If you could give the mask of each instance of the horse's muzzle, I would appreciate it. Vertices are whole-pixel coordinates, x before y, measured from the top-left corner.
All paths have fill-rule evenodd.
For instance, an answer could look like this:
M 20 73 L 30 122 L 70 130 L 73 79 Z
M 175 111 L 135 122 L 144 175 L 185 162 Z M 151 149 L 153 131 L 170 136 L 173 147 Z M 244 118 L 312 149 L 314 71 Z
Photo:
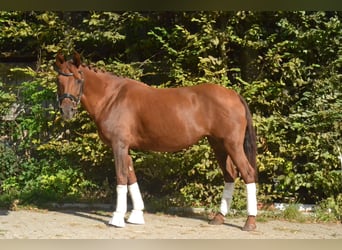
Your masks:
M 68 100 L 64 100 L 61 104 L 60 106 L 60 110 L 62 117 L 64 120 L 68 120 L 74 117 L 77 112 L 77 107 L 73 102 Z

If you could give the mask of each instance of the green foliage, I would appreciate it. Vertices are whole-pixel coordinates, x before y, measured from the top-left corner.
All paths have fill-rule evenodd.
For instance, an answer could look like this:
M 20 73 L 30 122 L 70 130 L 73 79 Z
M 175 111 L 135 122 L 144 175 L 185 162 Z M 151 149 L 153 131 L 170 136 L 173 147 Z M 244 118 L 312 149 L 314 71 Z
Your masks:
M 68 201 L 77 199 L 81 200 L 84 195 L 89 190 L 96 187 L 93 183 L 85 179 L 82 173 L 77 169 L 75 169 L 65 166 L 63 160 L 52 162 L 42 161 L 38 162 L 34 160 L 27 162 L 20 162 L 20 170 L 17 174 L 5 179 L 2 184 L 2 193 L 12 196 L 12 199 L 19 198 L 22 204 L 29 203 L 38 203 L 50 201 Z
M 204 141 L 186 150 L 174 154 L 164 153 L 153 153 L 151 154 L 131 152 L 135 165 L 136 172 L 142 189 L 147 192 L 147 199 L 151 196 L 160 198 L 167 196 L 166 204 L 170 206 L 184 205 L 199 206 L 210 206 L 217 203 L 219 196 L 216 194 L 221 193 L 222 189 L 221 185 L 222 181 L 222 176 L 216 163 L 213 155 L 206 141 Z M 174 192 L 174 190 L 179 190 L 179 192 Z
M 213 82 L 236 90 L 244 96 L 251 108 L 258 137 L 259 200 L 263 202 L 282 201 L 292 199 L 298 202 L 318 202 L 328 199 L 329 206 L 340 208 L 339 195 L 342 189 L 341 152 L 342 107 L 341 84 L 341 12 L 252 12 L 248 11 L 228 12 L 60 12 L 12 12 L 0 11 L 0 58 L 23 57 L 36 57 L 37 67 L 12 67 L 11 74 L 26 75 L 25 81 L 19 85 L 0 81 L 0 175 L 1 195 L 5 198 L 11 193 L 29 201 L 44 197 L 51 200 L 96 195 L 101 197 L 110 196 L 115 183 L 114 165 L 111 150 L 100 141 L 95 127 L 84 110 L 80 109 L 78 116 L 70 122 L 62 121 L 56 108 L 55 95 L 56 90 L 53 66 L 55 53 L 60 50 L 67 54 L 76 49 L 95 67 L 162 87 L 190 86 L 205 82 Z M 199 144 L 175 154 L 132 152 L 135 167 L 142 190 L 146 199 L 172 205 L 213 207 L 219 203 L 223 183 L 222 176 L 213 155 L 206 141 L 202 140 Z M 238 179 L 233 207 L 239 210 L 245 207 L 245 190 L 242 182 Z M 21 110 L 14 119 L 4 119 L 16 105 Z
M 340 137 L 341 131 L 341 93 L 340 76 L 336 66 L 341 64 L 341 48 L 336 38 L 337 34 L 341 35 L 340 28 L 340 21 L 334 17 L 324 18 L 326 13 L 314 13 L 308 15 L 300 12 L 289 16 L 298 22 L 297 17 L 302 21 L 298 24 L 289 18 L 281 18 L 278 22 L 284 40 L 279 42 L 272 41 L 272 45 L 267 51 L 264 63 L 272 79 L 271 91 L 265 91 L 269 84 L 259 85 L 251 83 L 251 87 L 257 99 L 252 100 L 254 106 L 259 102 L 264 108 L 257 112 L 256 125 L 262 145 L 264 157 L 261 161 L 260 168 L 262 175 L 266 174 L 268 179 L 276 181 L 275 191 L 281 196 L 285 195 L 294 197 L 298 200 L 313 202 L 332 194 L 337 195 L 342 189 L 341 174 L 339 170 L 338 149 L 341 145 Z M 315 49 L 317 53 L 308 52 L 309 47 Z M 317 28 L 326 26 L 332 29 Z M 258 90 L 256 86 L 263 87 Z M 325 60 L 320 59 L 325 56 Z
M 283 217 L 288 220 L 291 221 L 295 221 L 304 222 L 305 220 L 305 218 L 303 214 L 299 211 L 299 208 L 298 204 L 290 204 L 288 207 L 287 206 L 283 212 Z
M 10 147 L 5 144 L 1 143 L 0 146 L 0 178 L 1 182 L 10 178 L 13 176 L 15 176 L 18 171 L 19 167 L 19 159 L 18 157 L 11 147 Z
M 16 98 L 15 94 L 14 94 L 10 92 L 5 92 L 4 90 L 0 89 L 0 113 L 1 111 L 0 115 L 2 116 L 6 116 L 8 113 L 12 104 L 15 102 Z M 4 83 L 0 82 L 0 87 L 2 88 L 4 87 Z
M 50 201 L 65 201 L 75 199 L 82 199 L 91 190 L 97 186 L 91 181 L 86 179 L 80 169 L 80 166 L 74 165 L 69 161 L 59 152 L 58 148 L 44 147 L 56 134 L 52 133 L 59 131 L 54 129 L 54 122 L 52 122 L 55 112 L 52 104 L 55 97 L 54 87 L 47 83 L 44 74 L 36 74 L 31 68 L 12 68 L 11 72 L 20 72 L 34 76 L 34 80 L 23 82 L 21 85 L 12 87 L 19 95 L 18 99 L 24 111 L 18 115 L 14 121 L 8 121 L 4 124 L 4 128 L 8 127 L 11 132 L 10 136 L 6 135 L 6 131 L 2 129 L 2 137 L 0 149 L 1 169 L 0 181 L 1 185 L 0 194 L 5 197 L 4 202 L 7 203 L 11 200 L 15 199 L 19 199 L 21 203 L 36 203 Z M 58 146 L 63 148 L 63 144 Z
M 342 222 L 342 195 L 341 193 L 337 195 L 337 198 L 331 197 L 328 198 L 319 203 L 315 211 L 316 220 L 319 221 L 327 222 L 334 221 L 338 221 Z

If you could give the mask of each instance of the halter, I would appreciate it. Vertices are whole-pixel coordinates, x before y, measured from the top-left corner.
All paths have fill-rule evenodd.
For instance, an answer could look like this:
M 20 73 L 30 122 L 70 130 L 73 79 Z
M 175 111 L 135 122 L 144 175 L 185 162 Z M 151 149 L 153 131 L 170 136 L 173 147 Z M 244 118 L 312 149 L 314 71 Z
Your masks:
M 62 101 L 66 98 L 67 98 L 71 100 L 75 103 L 76 103 L 76 107 L 80 102 L 80 100 L 83 93 L 84 80 L 83 76 L 83 72 L 81 71 L 79 71 L 80 74 L 82 78 L 80 79 L 81 80 L 75 79 L 75 83 L 77 84 L 81 84 L 79 91 L 79 93 L 77 97 L 74 96 L 74 95 L 67 93 L 65 93 L 59 96 L 57 93 L 57 100 L 60 108 Z M 69 77 L 74 76 L 74 74 L 72 73 L 65 73 L 61 71 L 57 70 L 58 74 L 61 75 Z

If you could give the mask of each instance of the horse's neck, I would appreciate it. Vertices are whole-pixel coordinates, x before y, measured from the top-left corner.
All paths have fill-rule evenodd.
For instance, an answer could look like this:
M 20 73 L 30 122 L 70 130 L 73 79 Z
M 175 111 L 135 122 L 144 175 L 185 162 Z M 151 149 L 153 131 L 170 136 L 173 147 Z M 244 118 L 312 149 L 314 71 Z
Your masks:
M 84 66 L 81 70 L 83 71 L 84 77 L 83 95 L 81 100 L 84 107 L 88 112 L 93 119 L 97 119 L 96 118 L 101 110 L 103 105 L 110 96 L 108 92 L 109 78 L 111 76 L 107 76 L 103 73 L 99 73 L 92 70 Z M 113 87 L 111 82 L 111 92 L 113 92 Z

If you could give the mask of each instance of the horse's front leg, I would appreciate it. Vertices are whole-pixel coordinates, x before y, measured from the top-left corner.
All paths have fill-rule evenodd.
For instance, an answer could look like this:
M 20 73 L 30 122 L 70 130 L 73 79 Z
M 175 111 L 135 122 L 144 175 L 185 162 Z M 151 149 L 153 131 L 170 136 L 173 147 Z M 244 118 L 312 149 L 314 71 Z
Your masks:
M 115 162 L 115 168 L 117 184 L 116 189 L 117 196 L 116 201 L 116 209 L 113 216 L 109 222 L 110 225 L 117 227 L 125 227 L 125 223 L 124 218 L 127 211 L 127 195 L 128 187 L 127 189 L 128 173 L 128 164 L 127 160 L 128 152 L 128 148 L 125 144 L 121 143 L 117 143 L 112 146 Z
M 128 169 L 128 189 L 133 205 L 133 209 L 127 221 L 128 222 L 134 224 L 145 224 L 143 213 L 144 205 L 143 201 L 135 173 L 134 171 L 132 158 L 128 155 L 128 162 L 129 160 Z
M 125 223 L 124 218 L 127 211 L 127 192 L 129 191 L 132 198 L 133 204 L 133 210 L 130 217 L 129 216 L 128 222 L 136 224 L 144 224 L 143 214 L 142 211 L 144 207 L 142 199 L 138 185 L 136 181 L 136 177 L 134 171 L 131 157 L 128 154 L 128 146 L 121 143 L 113 146 L 117 184 L 116 188 L 117 194 L 116 210 L 113 214 L 113 216 L 109 222 L 109 224 L 118 227 L 125 227 Z

